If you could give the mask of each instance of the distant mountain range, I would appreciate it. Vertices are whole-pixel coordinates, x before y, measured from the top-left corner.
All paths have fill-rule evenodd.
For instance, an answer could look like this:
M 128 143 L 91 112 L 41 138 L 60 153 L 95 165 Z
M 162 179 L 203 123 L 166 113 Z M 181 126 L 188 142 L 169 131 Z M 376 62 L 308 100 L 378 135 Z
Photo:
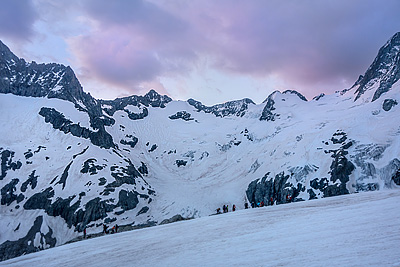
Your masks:
M 309 101 L 297 91 L 274 92 L 259 106 L 249 99 L 233 101 L 208 107 L 195 100 L 175 101 L 152 90 L 143 96 L 133 96 L 108 100 L 99 100 L 84 92 L 72 69 L 59 64 L 39 64 L 18 58 L 0 40 L 0 150 L 1 162 L 0 185 L 1 190 L 0 221 L 0 260 L 63 244 L 81 235 L 84 228 L 90 233 L 101 232 L 103 223 L 110 226 L 117 224 L 124 230 L 213 214 L 218 207 L 235 205 L 241 210 L 245 203 L 278 204 L 400 186 L 400 122 L 398 118 L 400 97 L 400 33 L 396 33 L 380 50 L 373 63 L 351 88 L 329 95 L 322 94 Z

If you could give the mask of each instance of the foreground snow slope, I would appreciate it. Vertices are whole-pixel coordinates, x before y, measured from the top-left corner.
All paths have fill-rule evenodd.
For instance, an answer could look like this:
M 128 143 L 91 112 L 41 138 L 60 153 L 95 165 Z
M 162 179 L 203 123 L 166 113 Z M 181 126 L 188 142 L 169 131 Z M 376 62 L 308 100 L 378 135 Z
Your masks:
M 19 257 L 0 263 L 0 266 L 287 266 L 291 265 L 296 266 L 400 266 L 400 190 L 383 190 L 335 197 L 248 210 L 242 210 L 232 213 L 202 218 L 107 236 L 70 244 Z

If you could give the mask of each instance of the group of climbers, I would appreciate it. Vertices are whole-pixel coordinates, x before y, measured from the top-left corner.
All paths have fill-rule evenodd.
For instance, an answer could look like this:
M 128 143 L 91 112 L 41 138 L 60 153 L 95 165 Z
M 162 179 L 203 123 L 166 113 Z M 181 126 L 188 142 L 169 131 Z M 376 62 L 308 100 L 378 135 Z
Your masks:
M 223 205 L 223 213 L 228 213 L 229 211 L 229 206 L 227 205 Z M 232 205 L 232 211 L 236 211 L 236 206 L 234 205 Z M 221 214 L 221 209 L 219 208 L 217 208 L 217 214 Z
M 112 233 L 110 234 L 117 233 L 118 231 L 118 227 L 119 227 L 117 223 L 115 226 L 114 226 L 109 230 L 108 231 L 108 227 L 107 225 L 103 223 L 103 233 L 106 234 Z

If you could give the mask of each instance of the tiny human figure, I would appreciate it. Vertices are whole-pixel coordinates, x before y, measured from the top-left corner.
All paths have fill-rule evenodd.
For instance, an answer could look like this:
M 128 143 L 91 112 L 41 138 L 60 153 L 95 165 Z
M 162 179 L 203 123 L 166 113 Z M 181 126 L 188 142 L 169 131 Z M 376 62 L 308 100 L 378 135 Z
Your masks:
M 264 207 L 264 203 L 263 200 L 260 204 L 260 207 Z
M 255 203 L 253 201 L 251 204 L 252 208 L 255 208 Z
M 235 211 L 236 210 L 236 206 L 234 204 L 232 207 L 232 211 Z
M 275 204 L 274 203 L 272 196 L 270 199 L 271 205 Z
M 217 214 L 221 214 L 221 209 L 220 208 L 216 208 L 218 209 L 216 210 Z
M 249 207 L 247 202 L 246 201 L 244 206 L 246 210 L 247 209 L 249 208 Z
M 228 205 L 226 205 L 226 212 L 229 212 Z
M 107 228 L 109 227 L 103 223 L 103 233 L 107 234 L 108 232 Z
M 86 226 L 83 231 L 83 238 L 86 238 Z
M 226 207 L 227 206 L 223 205 L 223 213 L 226 213 L 227 212 Z
M 116 234 L 118 231 L 118 227 L 119 227 L 117 223 L 115 226 L 115 230 Z
M 115 233 L 115 227 L 114 225 L 111 229 L 111 234 Z

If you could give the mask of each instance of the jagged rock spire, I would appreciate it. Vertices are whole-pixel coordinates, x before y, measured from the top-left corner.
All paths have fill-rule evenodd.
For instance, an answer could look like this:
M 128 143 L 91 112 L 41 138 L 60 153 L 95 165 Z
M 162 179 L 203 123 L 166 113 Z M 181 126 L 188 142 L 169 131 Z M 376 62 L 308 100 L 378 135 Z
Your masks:
M 372 102 L 376 100 L 384 93 L 390 90 L 393 84 L 397 82 L 400 78 L 400 32 L 398 32 L 380 49 L 374 61 L 363 76 L 360 76 L 356 83 L 354 84 L 352 88 L 358 88 L 354 91 L 356 95 L 355 100 L 361 97 L 365 92 L 373 88 L 377 87 L 377 88 L 372 98 Z

